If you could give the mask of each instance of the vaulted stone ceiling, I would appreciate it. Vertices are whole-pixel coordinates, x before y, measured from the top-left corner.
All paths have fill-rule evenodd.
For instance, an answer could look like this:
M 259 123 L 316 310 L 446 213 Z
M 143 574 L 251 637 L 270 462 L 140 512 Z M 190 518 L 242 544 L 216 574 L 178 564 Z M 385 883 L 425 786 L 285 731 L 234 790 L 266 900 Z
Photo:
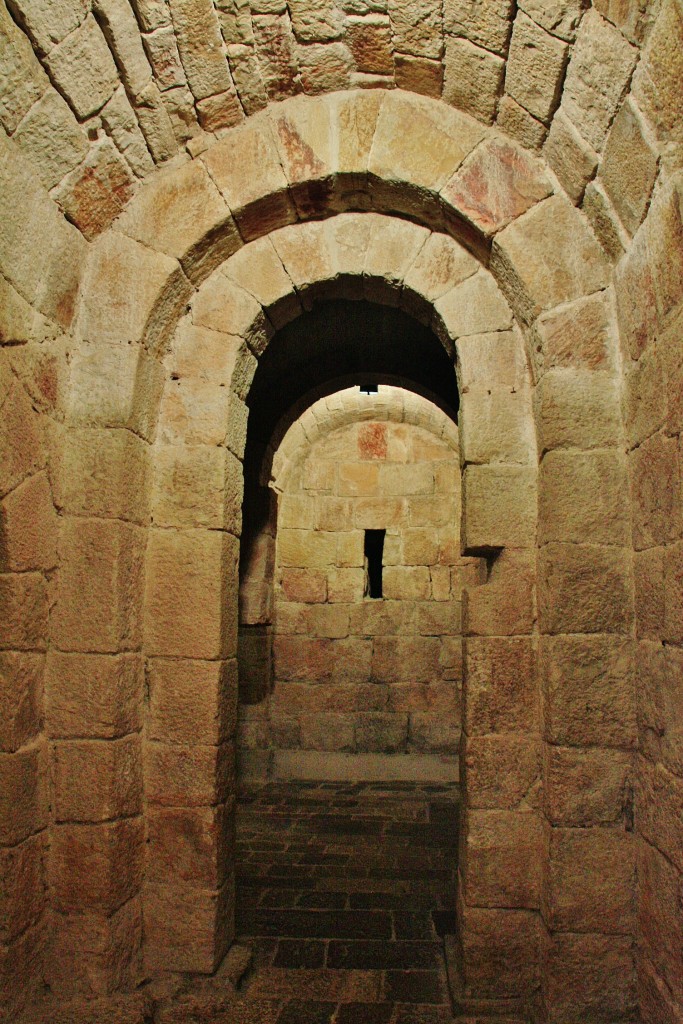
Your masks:
M 644 217 L 660 159 L 673 161 L 683 129 L 671 116 L 682 73 L 683 14 L 677 0 L 596 0 L 592 7 L 583 0 L 338 0 L 33 0 L 10 0 L 0 6 L 0 40 L 3 74 L 0 84 L 0 120 L 5 132 L 29 156 L 41 180 L 65 214 L 90 239 L 107 228 L 154 166 L 201 151 L 217 135 L 275 102 L 299 93 L 312 94 L 351 88 L 396 87 L 443 99 L 543 154 L 575 204 L 582 204 L 612 256 L 619 256 Z

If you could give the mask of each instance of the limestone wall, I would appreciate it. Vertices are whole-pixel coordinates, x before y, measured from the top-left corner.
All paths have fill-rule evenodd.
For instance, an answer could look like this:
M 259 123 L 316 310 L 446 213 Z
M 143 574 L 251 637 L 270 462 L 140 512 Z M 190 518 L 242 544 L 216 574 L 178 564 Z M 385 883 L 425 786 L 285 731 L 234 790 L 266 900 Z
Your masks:
M 275 102 L 301 94 L 312 95 L 350 89 L 395 87 L 439 99 L 501 129 L 530 149 L 542 150 L 575 203 L 581 204 L 601 232 L 617 250 L 639 222 L 656 169 L 642 143 L 640 112 L 627 104 L 606 147 L 606 137 L 637 62 L 641 46 L 661 5 L 669 18 L 677 18 L 675 0 L 659 3 L 565 0 L 551 2 L 498 0 L 482 5 L 466 0 L 373 0 L 267 0 L 103 0 L 61 4 L 58 15 L 34 0 L 12 0 L 0 9 L 0 33 L 8 55 L 8 72 L 0 106 L 1 125 L 33 162 L 42 181 L 69 218 L 91 239 L 109 226 L 136 191 L 139 181 L 187 148 L 194 153 L 205 147 L 207 137 L 236 125 Z M 619 172 L 625 146 L 637 151 L 630 181 Z M 597 183 L 591 182 L 600 163 L 604 169 Z
M 273 692 L 264 704 L 242 708 L 243 744 L 257 748 L 266 745 L 277 751 L 332 751 L 348 753 L 449 755 L 454 763 L 460 732 L 461 633 L 461 595 L 463 584 L 478 579 L 480 559 L 460 558 L 460 478 L 456 428 L 434 408 L 443 438 L 411 423 L 365 420 L 338 427 L 319 437 L 280 480 L 273 613 Z M 364 556 L 365 529 L 386 529 L 382 599 L 368 597 Z M 324 755 L 299 760 L 308 770 L 328 772 Z M 282 770 L 297 758 L 274 755 Z M 423 761 L 423 776 L 428 777 L 430 761 Z M 364 771 L 359 761 L 348 772 Z M 410 758 L 410 771 L 419 770 Z
M 89 996 L 136 986 L 142 938 L 140 893 L 144 873 L 155 877 L 145 935 L 162 965 L 183 954 L 183 928 L 215 929 L 214 894 L 198 908 L 177 853 L 189 820 L 210 846 L 227 725 L 216 737 L 213 704 L 193 705 L 191 680 L 220 696 L 233 686 L 215 659 L 233 650 L 219 614 L 235 585 L 211 589 L 217 572 L 234 572 L 236 539 L 217 544 L 227 490 L 236 497 L 250 363 L 275 328 L 330 286 L 366 288 L 426 319 L 465 363 L 476 346 L 480 373 L 462 413 L 477 430 L 464 439 L 473 509 L 478 481 L 499 473 L 478 466 L 510 436 L 486 411 L 490 381 L 519 407 L 510 323 L 526 331 L 542 479 L 542 599 L 538 620 L 528 552 L 497 559 L 487 585 L 468 598 L 472 696 L 504 695 L 512 663 L 528 682 L 525 728 L 536 730 L 536 621 L 546 635 L 539 690 L 553 713 L 543 722 L 543 832 L 533 831 L 533 899 L 520 876 L 516 909 L 492 907 L 491 890 L 510 877 L 508 849 L 488 889 L 473 886 L 465 933 L 484 982 L 501 985 L 491 942 L 505 945 L 509 976 L 526 967 L 553 1020 L 567 1020 L 578 989 L 587 989 L 584 1017 L 629 1012 L 634 1000 L 629 966 L 637 944 L 642 1015 L 651 1024 L 680 1018 L 680 913 L 671 913 L 680 879 L 679 650 L 679 373 L 682 19 L 679 2 L 490 5 L 512 17 L 499 55 L 479 5 L 447 4 L 452 27 L 427 3 L 420 24 L 438 24 L 439 55 L 424 55 L 393 27 L 405 5 L 377 5 L 378 35 L 387 17 L 396 43 L 392 83 L 427 93 L 454 51 L 465 69 L 480 66 L 475 96 L 443 90 L 441 104 L 403 92 L 359 92 L 290 101 L 217 142 L 223 110 L 235 110 L 232 87 L 213 88 L 233 59 L 267 60 L 270 44 L 230 42 L 202 86 L 203 59 L 213 60 L 216 23 L 237 18 L 238 6 L 196 4 L 201 29 L 189 43 L 184 3 L 31 5 L 18 0 L 2 11 L 0 248 L 3 514 L 3 531 L 3 698 L 24 723 L 3 738 L 2 877 L 21 871 L 23 915 L 3 884 L 2 995 L 11 1016 L 42 979 Z M 490 268 L 512 304 L 513 318 L 492 326 L 501 356 L 492 358 L 493 341 L 458 304 L 479 295 L 486 271 L 457 292 L 451 238 L 458 237 Z M 197 284 L 240 247 L 229 275 L 223 319 L 209 301 L 165 368 L 162 357 Z M 215 395 L 201 390 L 202 358 L 188 371 L 183 344 L 205 343 L 205 361 L 220 329 L 241 353 L 243 382 L 232 396 L 214 365 Z M 497 127 L 531 148 L 542 146 L 542 174 L 522 150 L 452 109 L 477 113 L 487 80 L 495 83 Z M 493 735 L 471 745 L 469 779 L 500 763 L 503 747 L 524 778 L 515 742 Z M 143 858 L 141 719 L 153 722 L 144 786 L 157 802 L 153 854 Z M 498 848 L 513 819 L 483 788 L 486 805 L 472 835 Z M 553 636 L 584 637 L 583 606 L 612 631 L 588 642 L 596 657 L 578 677 L 576 651 Z M 167 415 L 154 456 L 159 520 L 143 561 L 159 396 L 165 386 Z M 391 231 L 347 232 L 344 211 L 373 208 L 391 213 Z M 44 931 L 45 880 L 35 856 L 45 820 L 53 837 L 47 864 L 54 924 Z M 616 353 L 610 268 L 598 257 L 585 213 L 614 264 L 622 353 Z M 293 5 L 266 16 L 249 8 L 249 24 L 296 32 Z M 52 772 L 47 800 L 39 710 L 43 651 L 48 649 L 44 720 Z M 296 40 L 296 54 L 324 61 L 345 41 Z M 144 704 L 143 644 L 162 672 L 152 705 Z M 221 463 L 195 487 L 185 443 Z M 635 941 L 625 897 L 633 885 L 630 845 L 638 849 L 638 911 Z M 634 533 L 624 538 L 623 448 L 634 506 Z M 637 676 L 630 667 L 632 563 L 636 570 Z M 201 626 L 221 643 L 201 645 L 192 603 L 216 599 Z M 191 749 L 202 790 L 183 789 L 182 754 Z M 309 92 L 338 88 L 336 73 L 323 84 L 288 72 L 286 81 Z M 42 970 L 49 933 L 59 938 L 52 963 L 64 971 Z M 232 79 L 247 114 L 252 77 Z M 25 524 L 40 518 L 40 536 L 27 556 Z M 545 928 L 541 958 L 535 912 L 541 886 Z M 170 54 L 168 79 L 150 55 L 156 45 Z M 344 84 L 378 85 L 355 65 Z M 484 514 L 476 541 L 501 532 Z M 613 871 L 605 885 L 592 869 L 597 857 Z M 85 762 L 82 803 L 70 780 Z M 226 939 L 201 948 L 205 968 Z M 485 850 L 467 866 L 481 876 L 488 863 Z M 162 805 L 171 773 L 177 807 Z M 352 17 L 375 17 L 344 9 L 349 40 Z M 49 540 L 57 508 L 57 556 Z M 329 221 L 283 227 L 312 215 Z M 278 248 L 261 237 L 278 228 Z M 199 553 L 207 573 L 193 575 Z

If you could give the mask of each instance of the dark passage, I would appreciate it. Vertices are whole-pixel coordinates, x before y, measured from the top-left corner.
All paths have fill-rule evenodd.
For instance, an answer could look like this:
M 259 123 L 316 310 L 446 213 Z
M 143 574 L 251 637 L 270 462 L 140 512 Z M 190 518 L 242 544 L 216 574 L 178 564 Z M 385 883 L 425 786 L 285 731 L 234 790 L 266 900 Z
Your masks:
M 364 543 L 364 552 L 367 577 L 367 585 L 366 596 L 373 598 L 383 598 L 382 585 L 383 555 L 386 530 L 382 529 L 366 529 Z
M 253 948 L 254 964 L 242 987 L 243 1008 L 259 1004 L 264 1021 L 286 1024 L 445 1024 L 452 1020 L 444 960 L 444 935 L 454 932 L 458 788 L 442 784 L 384 783 L 280 783 L 267 784 L 244 792 L 238 811 L 238 941 Z

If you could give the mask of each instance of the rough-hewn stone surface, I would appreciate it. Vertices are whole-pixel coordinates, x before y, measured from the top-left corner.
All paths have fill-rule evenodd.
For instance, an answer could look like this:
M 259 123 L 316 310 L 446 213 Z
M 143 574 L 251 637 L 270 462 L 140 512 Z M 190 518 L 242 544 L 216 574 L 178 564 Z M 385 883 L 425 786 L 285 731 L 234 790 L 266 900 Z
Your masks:
M 150 970 L 188 965 L 183 929 L 197 930 L 190 967 L 211 971 L 230 938 L 229 832 L 236 636 L 217 608 L 235 609 L 241 478 L 250 377 L 272 331 L 325 294 L 360 295 L 400 305 L 435 326 L 448 352 L 457 352 L 465 457 L 509 463 L 477 478 L 505 481 L 508 506 L 524 511 L 513 523 L 492 514 L 496 487 L 478 488 L 462 536 L 488 564 L 464 595 L 465 796 L 513 834 L 520 816 L 533 821 L 530 872 L 489 860 L 496 829 L 465 819 L 463 889 L 493 902 L 499 877 L 522 908 L 462 905 L 463 950 L 469 993 L 508 996 L 539 988 L 548 1021 L 635 1017 L 634 984 L 644 1021 L 670 1024 L 681 1016 L 679 916 L 673 912 L 681 868 L 681 756 L 678 690 L 681 669 L 680 306 L 683 289 L 680 198 L 682 15 L 677 1 L 511 4 L 256 3 L 124 0 L 44 5 L 17 0 L 2 10 L 0 301 L 2 697 L 2 873 L 19 877 L 19 899 L 3 905 L 0 968 L 3 1008 L 15 1019 L 42 977 L 56 994 L 96 998 L 91 1008 L 55 1010 L 51 1019 L 139 1015 L 148 1009 L 101 996 L 140 983 L 144 872 L 153 880 L 144 899 Z M 361 745 L 403 742 L 396 723 L 409 714 L 414 744 L 449 743 L 448 721 L 410 709 L 417 693 L 405 691 L 394 708 L 374 707 L 368 684 Z M 352 542 L 337 569 L 315 656 L 324 672 L 329 644 L 344 643 L 337 607 L 355 593 Z M 200 297 L 164 364 L 176 323 L 204 278 L 246 241 L 245 253 L 224 276 L 233 287 Z M 231 145 L 230 127 L 276 100 L 300 93 L 317 95 L 265 115 L 259 146 Z M 143 866 L 142 784 L 161 799 L 203 801 L 193 811 L 159 803 L 153 857 Z M 448 595 L 451 577 L 416 564 L 389 580 L 416 595 Z M 540 453 L 539 531 L 507 485 L 534 465 Z M 499 304 L 462 249 L 428 228 L 445 228 L 491 266 L 511 305 Z M 139 756 L 146 678 L 156 686 L 151 753 Z M 349 222 L 339 211 L 372 208 L 392 215 L 390 229 Z M 410 558 L 426 558 L 439 524 L 410 528 Z M 180 841 L 194 835 L 205 889 L 177 880 L 193 863 Z M 556 180 L 516 145 L 542 152 L 571 202 L 543 191 Z M 405 644 L 377 644 L 394 673 L 409 661 Z M 353 701 L 314 735 L 347 734 Z M 436 672 L 459 672 L 457 640 L 443 646 Z M 420 608 L 420 638 L 433 642 L 443 622 Z M 373 639 L 347 652 L 351 672 L 362 673 Z M 290 603 L 300 604 L 309 570 L 300 566 L 290 582 Z M 635 934 L 627 933 L 635 856 L 638 880 Z M 144 624 L 160 671 L 143 664 Z M 152 615 L 142 616 L 144 550 Z M 210 580 L 195 572 L 202 551 L 216 568 Z M 534 672 L 535 630 L 540 629 L 541 688 Z M 199 681 L 205 701 L 191 705 L 188 679 Z M 527 328 L 527 366 L 513 315 Z M 432 642 L 413 673 L 435 665 Z M 540 541 L 540 588 L 535 592 L 535 540 Z M 289 230 L 295 212 L 317 224 Z M 487 295 L 497 323 L 481 322 Z M 310 578 L 318 596 L 331 580 Z M 258 236 L 282 230 L 276 246 Z M 192 721 L 202 742 L 182 730 Z

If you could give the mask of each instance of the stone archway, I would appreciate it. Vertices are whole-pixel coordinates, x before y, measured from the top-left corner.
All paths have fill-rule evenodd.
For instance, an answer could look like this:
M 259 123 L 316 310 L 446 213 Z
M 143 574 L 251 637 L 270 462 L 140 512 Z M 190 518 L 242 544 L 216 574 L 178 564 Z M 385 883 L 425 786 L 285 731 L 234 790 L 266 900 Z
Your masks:
M 344 287 L 363 259 L 363 278 L 378 279 L 423 314 L 434 306 L 434 327 L 446 342 L 457 343 L 463 410 L 466 506 L 463 543 L 474 552 L 508 549 L 493 562 L 489 585 L 468 599 L 466 621 L 479 655 L 473 679 L 485 705 L 491 695 L 508 693 L 501 665 L 518 653 L 520 666 L 533 664 L 535 541 L 529 509 L 536 462 L 518 456 L 533 451 L 531 384 L 535 384 L 535 420 L 542 462 L 540 499 L 558 512 L 539 553 L 539 628 L 554 640 L 542 643 L 544 706 L 573 660 L 584 658 L 585 648 L 573 638 L 597 630 L 596 642 L 617 650 L 629 628 L 629 569 L 619 531 L 602 538 L 590 503 L 579 528 L 565 499 L 583 480 L 599 479 L 618 500 L 625 483 L 617 451 L 619 406 L 613 371 L 606 265 L 581 215 L 545 179 L 541 167 L 494 133 L 440 104 L 399 93 L 289 101 L 263 116 L 269 121 L 240 128 L 240 150 L 228 136 L 199 159 L 165 172 L 140 193 L 118 225 L 94 245 L 81 298 L 78 326 L 82 341 L 71 358 L 74 416 L 102 426 L 100 440 L 108 449 L 119 429 L 143 440 L 126 470 L 147 464 L 164 374 L 159 356 L 167 347 L 173 324 L 197 286 L 234 252 L 235 268 L 226 270 L 232 306 L 211 310 L 212 276 L 191 306 L 225 318 L 231 364 L 219 370 L 240 383 L 220 409 L 234 458 L 239 457 L 244 415 L 241 391 L 270 330 L 267 316 L 288 318 L 329 279 Z M 607 763 L 618 773 L 632 739 L 602 731 L 588 762 L 567 741 L 577 706 L 559 703 L 555 733 L 543 722 L 545 776 L 542 800 L 524 791 L 530 814 L 546 816 L 530 838 L 534 858 L 512 876 L 503 906 L 499 905 L 501 858 L 489 853 L 514 833 L 513 796 L 486 785 L 491 764 L 520 763 L 514 741 L 499 739 L 499 724 L 466 749 L 469 853 L 465 842 L 462 910 L 465 981 L 472 994 L 508 997 L 537 987 L 542 943 L 546 1002 L 561 1005 L 568 975 L 594 960 L 596 950 L 609 951 L 595 989 L 631 958 L 629 935 L 593 919 L 556 842 L 584 842 L 585 885 L 592 848 L 619 848 L 624 869 L 612 887 L 619 895 L 631 889 L 629 837 L 617 828 L 614 809 L 576 813 L 576 772 Z M 97 529 L 101 563 L 131 563 L 133 581 L 115 591 L 114 633 L 107 637 L 106 651 L 125 650 L 138 636 L 129 617 L 140 609 L 141 576 L 130 532 L 105 517 Z M 160 534 L 150 542 L 146 581 L 152 653 L 178 657 L 178 631 L 155 598 L 156 564 L 195 566 L 193 552 L 177 552 Z M 452 289 L 451 239 L 400 219 L 407 216 L 460 237 L 490 267 L 527 333 L 534 377 L 521 389 L 516 375 L 525 364 L 518 334 L 491 277 L 481 271 Z M 390 212 L 395 244 L 316 247 L 319 240 L 332 238 L 340 210 L 372 207 Z M 130 861 L 130 896 L 140 889 L 140 855 L 111 832 L 102 849 L 103 864 Z M 402 274 L 401 263 L 418 231 L 426 246 L 447 251 L 421 268 L 422 288 L 409 278 L 419 259 Z M 88 569 L 87 543 L 75 536 L 61 583 L 61 598 Z M 198 549 L 218 573 L 234 563 L 232 540 L 207 535 Z M 202 652 L 215 665 L 230 649 L 232 635 L 221 619 L 205 624 L 210 643 Z M 489 496 L 503 487 L 521 515 L 491 519 Z M 100 394 L 91 385 L 106 364 L 118 385 L 114 393 Z M 210 969 L 229 935 L 203 946 L 202 970 Z M 218 889 L 197 912 L 216 922 Z M 216 752 L 207 763 L 210 786 L 220 777 Z M 202 323 L 187 325 L 188 338 L 213 329 Z M 282 228 L 297 216 L 329 219 Z M 520 865 L 517 843 L 508 844 L 510 866 Z M 500 187 L 493 197 L 484 182 L 494 172 Z M 187 895 L 177 903 L 191 914 L 197 903 Z M 504 956 L 510 973 L 501 985 L 500 965 Z M 53 861 L 57 874 L 74 863 Z M 61 643 L 86 643 L 61 634 Z M 253 165 L 243 156 L 252 145 Z M 616 695 L 604 692 L 606 708 Z

